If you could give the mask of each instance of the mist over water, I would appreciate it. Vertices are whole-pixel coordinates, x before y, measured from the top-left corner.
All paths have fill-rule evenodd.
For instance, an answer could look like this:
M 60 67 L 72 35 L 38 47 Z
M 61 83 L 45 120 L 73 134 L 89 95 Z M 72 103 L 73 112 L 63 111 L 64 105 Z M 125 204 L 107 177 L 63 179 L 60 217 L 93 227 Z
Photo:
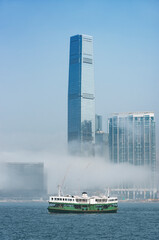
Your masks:
M 95 156 L 90 157 L 70 156 L 67 150 L 67 145 L 63 144 L 55 144 L 54 149 L 43 149 L 40 151 L 31 151 L 23 150 L 8 152 L 0 152 L 0 162 L 3 163 L 7 162 L 32 163 L 44 163 L 45 173 L 47 177 L 47 185 L 48 193 L 57 194 L 57 185 L 61 184 L 63 193 L 66 194 L 70 193 L 73 194 L 79 194 L 83 191 L 93 191 L 105 193 L 108 187 L 113 188 L 118 188 L 122 183 L 126 187 L 133 185 L 138 186 L 144 186 L 149 184 L 151 175 L 149 169 L 145 167 L 134 166 L 129 164 L 114 164 L 109 162 L 109 159 L 105 159 L 100 157 Z M 7 171 L 1 167 L 0 170 L 0 190 L 2 189 L 9 188 L 8 184 L 9 180 L 12 176 L 8 176 Z M 14 182 L 13 186 L 14 188 L 19 186 L 18 178 L 15 175 L 13 181 Z
M 64 192 L 66 193 L 70 191 L 72 192 L 76 192 L 80 193 L 85 190 L 93 190 L 105 192 L 108 187 L 118 187 L 123 183 L 127 186 L 133 184 L 137 186 L 144 186 L 150 179 L 150 171 L 146 168 L 137 167 L 126 164 L 122 164 L 118 165 L 107 162 L 103 159 L 98 157 L 82 158 L 78 157 L 60 156 L 54 156 L 55 160 L 51 161 L 49 159 L 46 163 L 46 166 L 48 174 L 48 188 L 49 192 L 54 192 L 56 189 L 58 184 L 62 184 Z M 59 163 L 62 162 L 62 164 Z

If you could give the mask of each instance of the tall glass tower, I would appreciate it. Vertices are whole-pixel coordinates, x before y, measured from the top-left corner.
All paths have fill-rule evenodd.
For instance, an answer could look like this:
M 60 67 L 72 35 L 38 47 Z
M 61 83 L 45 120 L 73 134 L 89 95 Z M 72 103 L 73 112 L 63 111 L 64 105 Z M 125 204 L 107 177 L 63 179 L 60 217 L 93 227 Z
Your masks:
M 94 84 L 94 74 L 93 51 L 93 39 L 91 36 L 83 35 L 77 35 L 70 38 L 70 47 L 69 70 L 69 75 L 68 98 L 68 142 L 77 143 L 77 144 L 81 152 L 88 145 L 92 146 L 95 141 L 95 107 Z

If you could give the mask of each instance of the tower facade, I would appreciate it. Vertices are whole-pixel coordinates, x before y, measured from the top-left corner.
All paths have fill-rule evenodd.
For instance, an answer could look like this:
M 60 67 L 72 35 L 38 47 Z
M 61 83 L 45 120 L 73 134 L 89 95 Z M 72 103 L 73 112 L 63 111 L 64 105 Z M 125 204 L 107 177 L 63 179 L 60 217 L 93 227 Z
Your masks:
M 102 116 L 101 115 L 97 115 L 96 113 L 95 118 L 95 131 L 102 131 Z
M 156 167 L 156 153 L 155 120 L 153 112 L 139 112 L 135 113 L 130 113 L 114 114 L 109 120 L 109 148 L 110 158 L 112 162 L 118 163 L 127 162 L 136 165 L 145 165 L 150 166 L 152 171 L 154 172 Z
M 68 98 L 68 142 L 75 142 L 79 145 L 80 149 L 82 145 L 86 145 L 88 143 L 93 144 L 95 140 L 95 106 L 94 83 L 94 74 L 93 51 L 93 39 L 91 36 L 83 35 L 77 35 L 70 38 L 70 47 L 69 70 L 69 75 Z

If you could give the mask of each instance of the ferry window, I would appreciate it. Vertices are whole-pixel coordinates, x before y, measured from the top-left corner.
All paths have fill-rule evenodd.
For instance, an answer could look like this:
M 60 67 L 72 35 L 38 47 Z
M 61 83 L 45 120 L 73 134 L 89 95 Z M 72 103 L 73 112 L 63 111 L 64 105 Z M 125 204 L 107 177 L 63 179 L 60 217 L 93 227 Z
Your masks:
M 59 200 L 59 198 L 56 199 Z
M 65 200 L 63 197 L 63 202 Z
M 77 209 L 81 209 L 81 205 L 74 205 L 74 208 Z
M 53 201 L 53 198 L 52 199 Z

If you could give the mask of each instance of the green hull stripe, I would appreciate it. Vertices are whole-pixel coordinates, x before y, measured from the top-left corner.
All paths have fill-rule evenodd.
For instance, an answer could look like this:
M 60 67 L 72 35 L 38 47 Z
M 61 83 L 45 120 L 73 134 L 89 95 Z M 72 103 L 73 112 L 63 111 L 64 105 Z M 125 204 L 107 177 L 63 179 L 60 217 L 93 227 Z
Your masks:
M 48 209 L 49 212 L 67 213 L 102 213 L 117 212 L 118 208 L 116 207 L 110 207 L 106 209 L 99 208 L 99 209 L 89 207 L 89 209 L 84 209 L 86 208 L 81 209 L 67 208 L 69 209 L 64 208 L 60 208 L 54 207 L 49 206 Z
M 48 211 L 51 213 L 116 213 L 117 211 L 117 209 L 111 210 L 73 210 L 59 209 L 49 209 L 48 207 Z

